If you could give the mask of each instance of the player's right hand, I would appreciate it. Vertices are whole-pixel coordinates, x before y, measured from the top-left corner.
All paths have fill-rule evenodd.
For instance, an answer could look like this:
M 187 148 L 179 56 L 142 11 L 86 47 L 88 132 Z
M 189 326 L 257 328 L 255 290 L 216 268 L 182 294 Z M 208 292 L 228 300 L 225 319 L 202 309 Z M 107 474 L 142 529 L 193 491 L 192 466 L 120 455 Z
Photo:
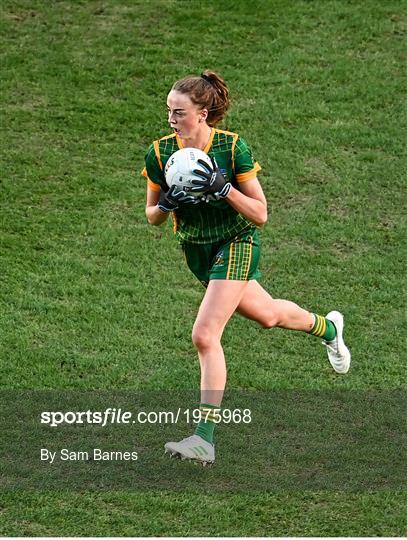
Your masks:
M 177 190 L 177 186 L 173 185 L 169 189 L 166 193 L 161 189 L 159 200 L 157 205 L 161 211 L 166 212 L 170 212 L 176 210 L 180 204 L 196 204 L 200 202 L 200 200 L 192 195 L 188 195 L 185 191 L 181 190 Z

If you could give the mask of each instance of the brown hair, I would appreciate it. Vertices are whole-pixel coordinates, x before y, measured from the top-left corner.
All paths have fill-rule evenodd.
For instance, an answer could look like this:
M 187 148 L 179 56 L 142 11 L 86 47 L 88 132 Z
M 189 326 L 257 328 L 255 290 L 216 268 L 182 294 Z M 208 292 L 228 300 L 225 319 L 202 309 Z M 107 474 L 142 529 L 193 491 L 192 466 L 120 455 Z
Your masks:
M 222 120 L 225 116 L 230 103 L 229 92 L 226 83 L 219 75 L 214 72 L 206 69 L 200 76 L 189 76 L 176 82 L 171 89 L 188 95 L 193 103 L 199 107 L 208 109 L 208 116 L 206 121 L 209 126 L 214 126 Z

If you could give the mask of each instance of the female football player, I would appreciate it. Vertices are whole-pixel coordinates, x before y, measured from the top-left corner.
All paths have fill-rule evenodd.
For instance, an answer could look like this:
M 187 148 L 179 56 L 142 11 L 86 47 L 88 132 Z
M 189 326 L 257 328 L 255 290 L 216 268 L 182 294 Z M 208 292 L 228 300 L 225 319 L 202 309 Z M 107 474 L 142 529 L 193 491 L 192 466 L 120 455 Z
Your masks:
M 206 288 L 193 328 L 192 341 L 198 352 L 201 372 L 201 419 L 193 435 L 179 442 L 166 443 L 165 449 L 173 455 L 206 463 L 214 462 L 215 455 L 213 439 L 214 427 L 219 418 L 220 407 L 226 382 L 226 366 L 221 340 L 225 326 L 235 311 L 267 328 L 278 327 L 305 332 L 320 337 L 326 346 L 329 361 L 337 373 L 346 373 L 350 366 L 350 353 L 343 340 L 343 316 L 337 311 L 331 311 L 326 317 L 312 313 L 287 300 L 275 299 L 257 282 L 260 246 L 258 229 L 267 222 L 267 202 L 256 174 L 262 169 L 254 159 L 249 146 L 239 134 L 215 128 L 229 108 L 229 92 L 224 80 L 214 72 L 207 70 L 199 76 L 190 76 L 176 82 L 167 96 L 168 121 L 173 133 L 151 143 L 145 158 L 145 167 L 142 173 L 147 179 L 146 217 L 150 225 L 162 225 L 171 213 L 176 236 L 180 242 L 189 268 Z M 199 148 L 211 157 L 212 168 L 202 161 L 196 171 L 196 191 L 205 194 L 199 199 L 173 186 L 169 189 L 165 181 L 164 170 L 169 157 L 178 150 L 187 147 Z

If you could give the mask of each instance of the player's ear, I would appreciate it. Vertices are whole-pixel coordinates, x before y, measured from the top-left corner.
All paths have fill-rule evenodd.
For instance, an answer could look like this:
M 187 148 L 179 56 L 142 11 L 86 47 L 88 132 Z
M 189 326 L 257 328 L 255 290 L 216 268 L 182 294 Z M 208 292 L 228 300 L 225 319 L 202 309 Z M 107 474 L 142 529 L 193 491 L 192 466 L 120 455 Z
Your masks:
M 205 108 L 200 111 L 200 116 L 199 121 L 201 122 L 206 121 L 206 120 L 208 116 L 208 109 Z

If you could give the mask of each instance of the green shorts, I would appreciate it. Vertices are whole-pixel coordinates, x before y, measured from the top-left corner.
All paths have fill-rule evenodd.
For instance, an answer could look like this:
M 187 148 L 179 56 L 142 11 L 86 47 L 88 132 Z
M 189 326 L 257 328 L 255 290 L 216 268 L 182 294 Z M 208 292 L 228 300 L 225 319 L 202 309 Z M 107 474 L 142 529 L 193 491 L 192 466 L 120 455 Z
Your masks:
M 254 228 L 247 231 L 244 231 L 228 241 L 211 244 L 196 244 L 184 242 L 181 245 L 188 267 L 203 285 L 207 286 L 210 280 L 214 279 L 235 280 L 242 280 L 244 281 L 256 279 L 261 275 L 258 269 L 260 254 L 260 241 L 257 229 Z

